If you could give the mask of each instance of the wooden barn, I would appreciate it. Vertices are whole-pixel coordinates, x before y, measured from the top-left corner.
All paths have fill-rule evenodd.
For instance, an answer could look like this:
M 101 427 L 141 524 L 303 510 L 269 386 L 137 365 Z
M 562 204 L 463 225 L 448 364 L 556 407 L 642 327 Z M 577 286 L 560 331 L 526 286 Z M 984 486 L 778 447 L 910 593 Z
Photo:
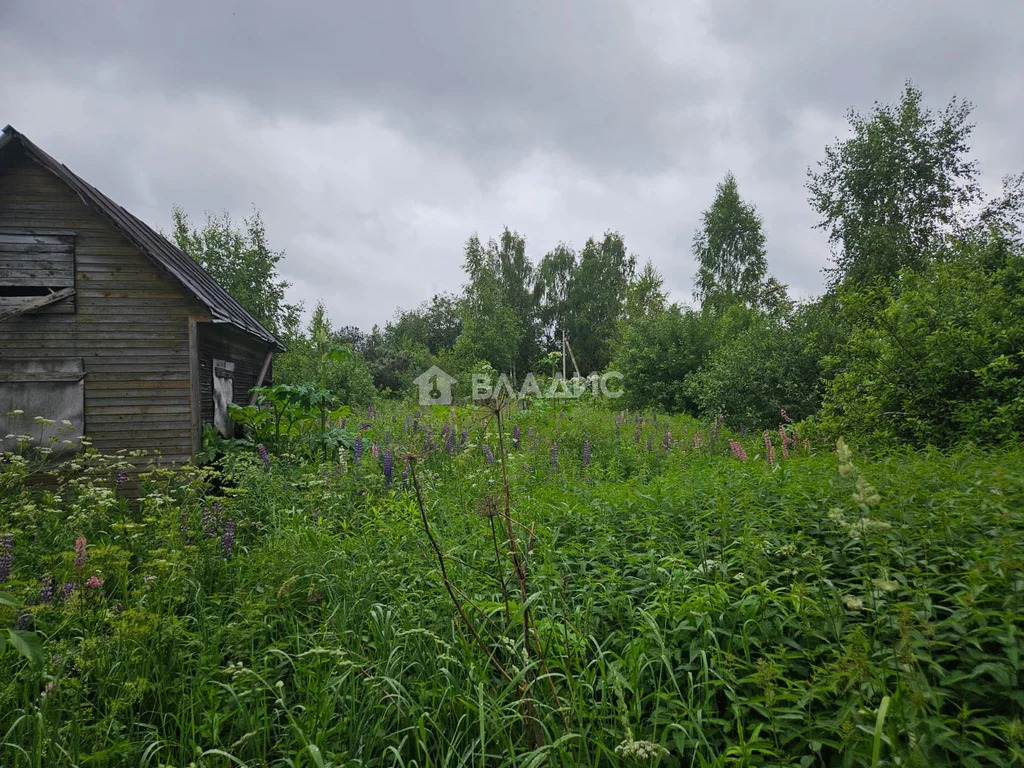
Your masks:
M 77 450 L 74 438 L 84 433 L 100 451 L 112 453 L 122 449 L 154 452 L 170 464 L 188 463 L 200 449 L 203 424 L 214 423 L 225 435 L 231 431 L 226 402 L 248 403 L 251 387 L 269 382 L 273 352 L 285 349 L 275 337 L 179 248 L 8 126 L 0 136 L 0 441 L 0 451 L 12 449 L 10 435 L 29 434 L 65 453 Z

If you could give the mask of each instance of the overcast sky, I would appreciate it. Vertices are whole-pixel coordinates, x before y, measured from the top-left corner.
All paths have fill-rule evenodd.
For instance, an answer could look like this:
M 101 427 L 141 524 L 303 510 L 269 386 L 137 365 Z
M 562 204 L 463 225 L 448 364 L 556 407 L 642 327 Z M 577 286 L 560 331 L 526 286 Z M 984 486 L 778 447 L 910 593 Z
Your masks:
M 996 190 L 1001 176 L 1024 170 L 1024 5 L 1019 0 L 837 3 L 564 0 L 282 3 L 278 1 L 126 3 L 103 0 L 55 3 L 37 1 L 0 4 L 0 117 L 151 225 L 169 232 L 171 206 L 178 203 L 198 222 L 207 210 L 244 216 L 254 205 L 262 212 L 272 246 L 287 251 L 282 271 L 308 309 L 322 298 L 335 322 L 368 328 L 438 292 L 460 287 L 463 242 L 474 231 L 487 240 L 507 226 L 524 234 L 535 261 L 562 240 L 578 247 L 590 236 L 617 229 L 640 260 L 653 260 L 674 300 L 690 301 L 694 268 L 690 245 L 696 222 L 728 169 L 765 220 L 770 270 L 802 298 L 819 293 L 829 251 L 803 189 L 807 170 L 846 129 L 845 111 L 896 100 L 908 78 L 921 87 L 930 106 L 941 107 L 954 95 L 975 103 L 973 147 L 987 187 Z

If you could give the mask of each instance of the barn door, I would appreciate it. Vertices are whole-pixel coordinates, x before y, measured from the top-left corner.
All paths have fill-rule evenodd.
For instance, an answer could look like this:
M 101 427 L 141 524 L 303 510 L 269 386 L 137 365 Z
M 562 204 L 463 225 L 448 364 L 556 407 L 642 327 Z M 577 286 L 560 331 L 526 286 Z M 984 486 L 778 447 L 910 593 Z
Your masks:
M 214 359 L 213 364 L 214 425 L 221 435 L 228 437 L 233 436 L 234 430 L 233 423 L 229 411 L 229 404 L 233 402 L 233 384 L 235 363 Z

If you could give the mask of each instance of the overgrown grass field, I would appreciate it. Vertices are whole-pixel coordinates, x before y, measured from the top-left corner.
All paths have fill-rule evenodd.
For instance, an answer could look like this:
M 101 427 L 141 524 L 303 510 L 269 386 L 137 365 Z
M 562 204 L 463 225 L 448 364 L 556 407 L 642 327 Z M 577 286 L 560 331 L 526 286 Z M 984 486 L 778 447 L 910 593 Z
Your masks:
M 26 487 L 20 461 L 0 462 L 1 556 L 11 557 L 0 626 L 15 628 L 0 658 L 0 765 L 7 766 L 798 766 L 1024 766 L 1024 642 L 1024 449 L 890 452 L 803 439 L 794 428 L 746 437 L 691 420 L 569 406 L 497 412 L 488 408 L 377 411 L 349 418 L 343 459 L 317 462 L 245 449 L 228 455 L 221 470 L 149 475 L 137 500 L 117 489 L 116 469 L 129 459 L 87 456 L 62 471 L 56 491 Z

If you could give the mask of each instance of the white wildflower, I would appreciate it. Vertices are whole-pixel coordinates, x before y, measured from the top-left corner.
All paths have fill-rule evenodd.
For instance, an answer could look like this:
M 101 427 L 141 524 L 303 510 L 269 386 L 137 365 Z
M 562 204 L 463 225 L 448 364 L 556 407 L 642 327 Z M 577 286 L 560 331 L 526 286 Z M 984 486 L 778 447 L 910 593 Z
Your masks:
M 847 609 L 853 611 L 859 611 L 863 610 L 864 606 L 863 600 L 859 597 L 852 595 L 843 595 L 843 601 Z
M 660 761 L 662 757 L 668 755 L 668 750 L 661 746 L 650 741 L 640 740 L 626 739 L 616 746 L 615 751 L 625 758 L 631 758 L 642 761 L 649 761 L 655 764 Z
M 876 578 L 872 580 L 872 584 L 878 589 L 885 592 L 895 592 L 900 586 L 899 581 Z

